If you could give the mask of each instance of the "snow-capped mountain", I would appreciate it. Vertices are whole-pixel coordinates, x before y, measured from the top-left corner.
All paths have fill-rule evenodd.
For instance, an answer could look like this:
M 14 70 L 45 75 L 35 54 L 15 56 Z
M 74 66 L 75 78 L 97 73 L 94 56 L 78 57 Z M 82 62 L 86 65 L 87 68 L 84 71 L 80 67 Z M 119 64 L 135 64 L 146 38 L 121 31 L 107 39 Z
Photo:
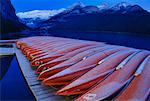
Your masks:
M 65 10 L 62 12 L 57 14 L 56 17 L 59 16 L 67 16 L 69 13 L 69 15 L 74 14 L 72 15 L 81 14 L 81 10 L 84 6 L 81 2 L 77 2 L 79 3 L 76 3 L 69 7 Z
M 31 27 L 35 27 L 36 25 L 37 24 L 48 19 L 53 16 L 65 10 L 63 7 L 62 9 L 54 10 L 36 10 L 25 12 L 21 12 L 17 13 L 17 16 L 22 20 L 19 20 L 28 26 Z
M 118 11 L 116 10 L 126 9 L 127 6 L 131 6 L 132 5 L 126 2 L 122 2 L 117 4 L 110 9 L 114 10 Z
M 19 18 L 23 19 L 24 18 L 31 18 L 36 19 L 37 18 L 44 19 L 48 19 L 48 18 L 57 14 L 65 10 L 63 7 L 62 9 L 54 10 L 36 10 L 25 12 L 20 12 L 16 14 Z
M 82 13 L 98 13 L 100 9 L 96 6 L 86 6 L 82 8 Z
M 150 13 L 145 10 L 141 7 L 137 5 L 133 5 L 123 2 L 112 7 L 100 6 L 101 7 L 93 6 L 83 6 L 79 4 L 67 9 L 60 13 L 52 17 L 48 20 L 44 21 L 40 26 L 40 29 L 55 30 L 63 30 L 82 31 L 105 31 L 124 32 L 143 33 L 150 33 Z
M 108 8 L 109 13 L 115 13 L 128 14 L 126 13 L 130 14 L 132 13 L 135 14 L 142 14 L 147 13 L 147 11 L 143 9 L 143 8 L 138 5 L 132 5 L 128 3 L 124 2 L 122 2 L 114 6 L 109 9 Z
M 99 10 L 108 9 L 109 7 L 109 5 L 105 3 L 98 5 Z

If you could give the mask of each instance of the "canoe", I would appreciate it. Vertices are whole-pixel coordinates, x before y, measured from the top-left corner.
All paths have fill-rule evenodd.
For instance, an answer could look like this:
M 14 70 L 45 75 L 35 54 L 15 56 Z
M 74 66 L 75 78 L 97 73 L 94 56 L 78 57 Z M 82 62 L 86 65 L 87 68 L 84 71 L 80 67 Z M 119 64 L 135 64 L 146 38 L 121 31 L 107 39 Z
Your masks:
M 24 41 L 20 40 L 22 41 L 18 40 L 17 42 L 17 46 L 19 42 L 20 46 L 19 48 L 22 50 L 22 49 L 25 45 L 25 47 L 28 46 L 32 47 L 33 46 L 38 46 L 38 44 L 44 43 L 48 41 L 53 40 L 53 38 L 49 38 L 43 37 L 41 39 L 35 38 L 37 39 L 27 40 L 22 40 Z M 20 45 L 20 43 L 21 43 L 21 44 Z M 23 47 L 22 47 L 22 46 L 23 46 Z
M 36 67 L 43 63 L 45 63 L 55 59 L 61 56 L 62 56 L 67 53 L 80 48 L 87 46 L 95 45 L 97 44 L 91 43 L 84 43 L 80 44 L 76 44 L 69 46 L 67 47 L 69 48 L 66 48 L 59 50 L 55 53 L 53 54 L 54 53 L 49 53 L 49 54 L 40 58 L 36 59 L 33 61 L 31 61 L 31 66 L 36 66 Z
M 92 48 L 97 47 L 99 46 L 94 46 L 96 45 L 92 46 L 89 46 L 78 49 L 68 53 L 68 54 L 65 55 L 61 57 L 55 59 L 46 63 L 41 65 L 37 68 L 36 72 L 39 73 L 43 71 L 43 68 L 45 70 L 49 68 L 59 64 L 67 60 L 68 60 L 79 53 Z M 102 47 L 101 45 L 100 47 Z
M 94 48 L 81 52 L 68 60 L 61 63 L 57 65 L 46 70 L 41 73 L 40 74 L 38 78 L 40 80 L 42 80 L 48 77 L 49 76 L 53 75 L 71 66 L 87 58 L 88 57 L 89 57 L 95 54 L 108 49 L 115 48 L 115 46 L 111 45 L 106 45 L 106 46 Z M 126 47 L 121 47 L 124 48 Z
M 126 100 L 130 101 L 129 100 L 135 101 L 139 100 L 137 101 L 148 101 L 148 99 L 150 92 L 150 87 L 149 83 L 150 79 L 149 76 L 150 70 L 149 66 L 150 68 L 150 55 L 146 57 L 139 67 L 137 71 L 134 75 L 135 75 L 134 78 L 130 84 L 123 92 L 123 93 L 118 96 L 115 100 L 118 101 L 124 100 L 128 101 Z
M 119 51 L 118 49 L 110 49 L 108 50 L 107 50 L 103 52 L 103 51 L 96 54 L 84 60 L 83 60 L 76 64 L 56 74 L 44 80 L 43 83 L 46 85 L 57 85 L 57 84 L 61 85 L 61 83 L 63 84 L 67 84 L 72 80 L 82 75 L 93 68 L 99 64 L 99 60 L 100 61 L 106 57 L 112 54 L 114 55 L 115 54 L 121 54 L 121 55 L 125 52 L 127 54 L 131 53 L 129 52 L 131 51 L 127 52 L 129 51 L 123 51 L 122 53 L 122 51 L 118 53 L 115 53 Z
M 39 43 L 37 47 L 37 45 L 31 46 L 33 47 L 29 46 L 26 48 L 30 48 L 33 49 L 31 48 L 36 49 L 45 49 L 50 46 L 60 45 L 63 44 L 61 45 L 68 43 L 72 43 L 70 42 L 77 43 L 82 42 L 84 41 L 80 41 L 66 40 L 60 40 L 56 39 L 58 40 L 46 41 L 45 40 L 43 44 Z M 65 41 L 65 42 L 64 43 L 64 41 Z
M 65 46 L 67 46 L 72 43 L 68 42 L 70 43 L 62 43 L 62 41 L 60 45 L 60 43 L 56 43 L 52 45 L 48 45 L 47 47 L 39 51 L 34 51 L 36 52 L 32 51 L 28 51 L 27 53 L 27 57 L 32 60 L 38 58 L 42 56 L 45 56 L 49 54 L 47 53 L 53 53 L 57 51 L 58 50 L 65 48 Z
M 113 72 L 115 71 L 115 67 L 117 67 L 119 63 L 125 59 L 126 59 L 126 57 L 131 55 L 138 52 L 135 52 L 135 50 L 132 50 L 134 51 L 131 51 L 127 53 L 127 52 L 123 54 L 117 55 L 118 54 L 114 54 L 111 56 L 106 58 L 108 59 L 104 61 L 106 62 L 101 63 L 101 65 L 99 65 L 91 70 L 92 71 L 87 72 L 87 73 L 76 80 L 74 81 L 70 84 L 65 87 L 57 92 L 57 93 L 61 95 L 65 94 L 63 92 L 67 91 L 69 93 L 67 93 L 68 95 L 79 94 L 84 93 L 80 91 L 82 91 L 82 90 L 85 91 L 87 90 L 98 82 L 102 81 L 103 80 L 109 75 Z M 75 91 L 75 89 L 78 89 L 79 91 Z
M 53 54 L 51 53 L 55 54 L 54 53 L 56 54 L 57 51 L 63 50 L 73 45 L 77 44 L 81 44 L 81 42 L 77 43 L 73 43 L 72 45 L 72 43 L 58 44 L 57 44 L 53 47 L 47 48 L 49 49 L 43 49 L 45 50 L 41 52 L 47 53 L 45 55 L 45 56 L 49 54 L 49 53 Z M 43 53 L 39 52 L 35 52 L 37 53 L 33 53 L 28 56 L 33 57 L 33 59 L 40 58 L 38 57 L 42 55 L 43 56 L 44 56 Z M 103 45 L 102 43 L 101 45 Z M 91 44 L 92 44 L 92 43 L 91 42 Z
M 22 45 L 27 45 L 24 43 L 33 44 L 34 44 L 39 41 L 39 39 L 38 41 L 39 37 L 28 37 L 30 38 L 25 38 L 19 39 L 16 43 L 17 48 L 21 48 Z M 49 38 L 47 37 L 41 37 L 40 40 L 44 39 L 45 38 Z
M 97 85 L 95 86 L 91 89 L 76 100 L 77 101 L 81 101 L 85 100 L 92 101 L 106 100 L 108 98 L 112 96 L 116 93 L 118 94 L 121 89 L 122 91 L 122 88 L 132 80 L 132 76 L 133 76 L 136 70 L 139 66 L 142 61 L 143 61 L 145 57 L 149 55 L 150 53 L 146 51 L 143 51 L 137 54 L 129 61 L 128 62 L 123 68 L 117 70 L 110 75 L 104 80 Z
M 64 40 L 60 40 L 58 41 L 58 40 L 55 40 L 50 42 L 49 41 L 45 43 L 42 44 L 39 44 L 38 48 L 37 45 L 35 47 L 28 47 L 27 48 L 26 47 L 23 50 L 24 51 L 24 54 L 28 53 L 28 54 L 36 49 L 36 50 L 40 50 L 40 51 L 46 51 L 46 50 L 49 50 L 55 48 L 55 47 L 59 47 L 67 44 L 71 44 L 71 42 L 73 42 L 73 43 L 77 43 L 77 42 L 74 42 L 74 41 L 67 41 L 66 39 L 64 43 Z M 82 41 L 81 41 L 82 42 Z M 78 43 L 79 43 L 79 42 Z M 34 53 L 34 52 L 33 53 Z
M 37 50 L 41 49 L 42 52 L 42 48 L 47 48 L 48 45 L 49 47 L 49 45 L 54 43 L 55 44 L 60 44 L 58 43 L 64 44 L 68 42 L 70 42 L 70 43 L 74 41 L 74 42 L 78 42 L 80 41 L 76 41 L 69 39 L 59 39 L 59 40 L 54 38 L 54 39 L 49 38 L 51 39 L 47 40 L 42 41 L 44 40 L 40 41 L 40 40 L 34 44 L 30 45 L 26 45 L 20 49 L 23 51 L 24 54 L 26 51 L 32 51 L 30 50 L 39 49 Z M 83 42 L 82 40 L 81 42 Z M 34 43 L 34 42 L 33 41 L 33 43 Z

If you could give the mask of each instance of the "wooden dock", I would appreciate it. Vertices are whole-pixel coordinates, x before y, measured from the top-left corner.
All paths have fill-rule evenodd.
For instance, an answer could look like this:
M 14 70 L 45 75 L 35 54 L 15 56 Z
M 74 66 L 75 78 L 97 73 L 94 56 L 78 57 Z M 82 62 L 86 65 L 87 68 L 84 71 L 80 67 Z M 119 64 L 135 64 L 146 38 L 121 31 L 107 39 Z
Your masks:
M 14 55 L 15 53 L 14 48 L 0 48 L 0 56 L 1 56 L 4 55 L 2 56 L 10 55 Z
M 5 45 L 3 46 L 12 45 L 12 47 L 0 47 L 0 56 L 7 56 L 16 55 L 17 59 L 19 64 L 24 77 L 30 89 L 35 97 L 37 101 L 66 101 L 71 100 L 67 97 L 66 97 L 55 95 L 56 90 L 55 89 L 51 87 L 47 87 L 41 84 L 41 82 L 37 80 L 37 76 L 34 71 L 31 67 L 29 62 L 26 58 L 21 52 L 19 49 L 17 49 L 15 44 L 16 40 L 0 40 L 0 45 Z
M 29 62 L 26 58 L 21 52 L 20 50 L 16 48 L 15 44 L 13 44 L 13 45 L 17 59 L 23 74 L 25 79 L 26 79 L 27 83 L 29 87 L 33 93 L 36 99 L 36 100 L 41 101 L 41 100 L 44 101 L 65 101 L 69 100 L 70 101 L 69 98 L 64 97 L 56 95 L 55 94 L 56 90 L 55 89 L 51 87 L 47 87 L 41 84 L 41 82 L 37 80 L 37 75 L 36 75 L 34 70 L 31 67 Z

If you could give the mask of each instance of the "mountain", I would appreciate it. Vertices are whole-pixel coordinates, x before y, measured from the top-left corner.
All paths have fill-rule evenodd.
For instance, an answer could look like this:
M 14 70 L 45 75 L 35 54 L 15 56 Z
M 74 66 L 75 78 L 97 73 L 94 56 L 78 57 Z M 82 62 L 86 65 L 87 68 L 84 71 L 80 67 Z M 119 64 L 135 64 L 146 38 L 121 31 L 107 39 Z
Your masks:
M 126 7 L 131 6 L 129 3 L 125 2 L 122 2 L 117 4 L 110 9 L 112 9 L 116 11 L 119 10 L 126 9 Z
M 104 7 L 105 8 L 101 8 L 94 6 L 84 6 L 80 4 L 77 4 L 72 7 L 69 8 L 61 13 L 60 13 L 41 23 L 40 28 L 41 30 L 46 29 L 50 31 L 53 30 L 57 30 L 84 31 L 102 31 L 121 32 L 141 33 L 148 34 L 150 34 L 150 13 L 145 10 L 138 5 L 133 5 L 123 2 L 109 8 L 105 6 Z M 99 6 L 102 7 L 103 7 L 103 6 Z
M 63 7 L 62 9 L 54 10 L 36 10 L 24 12 L 21 12 L 17 13 L 17 15 L 20 19 L 20 21 L 30 27 L 34 28 L 38 26 L 38 23 L 42 22 L 59 13 L 65 10 Z
M 20 22 L 21 22 L 27 26 L 31 28 L 35 28 L 38 27 L 38 23 L 40 23 L 48 19 L 42 19 L 38 17 L 36 18 L 20 18 Z
M 11 0 L 1 0 L 0 5 L 1 10 L 0 11 L 1 25 L 1 33 L 7 33 L 20 31 L 27 28 L 24 24 L 20 23 L 18 18 L 15 13 L 15 9 L 13 7 L 10 1 Z

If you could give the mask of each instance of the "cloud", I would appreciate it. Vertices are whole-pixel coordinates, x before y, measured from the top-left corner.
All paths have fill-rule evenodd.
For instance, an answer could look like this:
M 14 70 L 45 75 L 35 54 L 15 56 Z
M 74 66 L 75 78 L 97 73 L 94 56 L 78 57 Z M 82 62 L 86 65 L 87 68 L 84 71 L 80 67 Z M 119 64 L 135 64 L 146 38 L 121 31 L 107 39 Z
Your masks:
M 54 10 L 36 10 L 25 12 L 20 12 L 16 14 L 19 18 L 23 19 L 24 18 L 30 18 L 37 19 L 35 18 L 48 19 L 50 17 L 55 15 L 65 10 L 64 8 L 60 8 L 62 9 Z

